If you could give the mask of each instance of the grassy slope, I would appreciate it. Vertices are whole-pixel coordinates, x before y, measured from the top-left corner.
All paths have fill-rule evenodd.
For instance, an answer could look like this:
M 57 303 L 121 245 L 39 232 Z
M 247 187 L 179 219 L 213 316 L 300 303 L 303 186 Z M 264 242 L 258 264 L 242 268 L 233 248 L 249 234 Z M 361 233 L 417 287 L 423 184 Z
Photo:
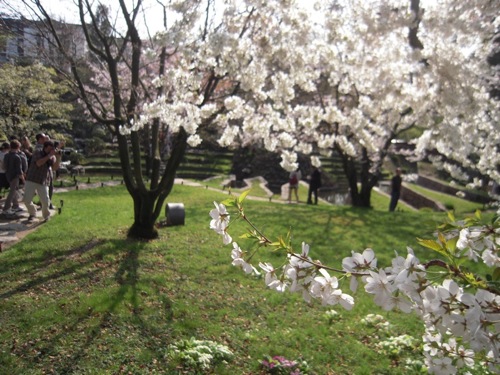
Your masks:
M 422 326 L 414 316 L 392 312 L 387 314 L 376 308 L 362 292 L 358 292 L 355 309 L 349 312 L 335 306 L 341 317 L 329 326 L 323 315 L 329 308 L 314 304 L 310 307 L 298 296 L 264 290 L 263 281 L 247 276 L 230 265 L 230 248 L 222 246 L 220 238 L 207 229 L 212 201 L 227 198 L 223 194 L 186 186 L 175 186 L 169 202 L 184 202 L 186 209 L 186 226 L 162 228 L 160 240 L 150 242 L 130 242 L 124 236 L 132 221 L 131 200 L 123 186 L 87 191 L 83 190 L 57 195 L 53 201 L 64 199 L 63 212 L 0 256 L 0 321 L 0 368 L 10 374 L 70 373 L 75 374 L 155 373 L 176 374 L 164 357 L 167 344 L 189 338 L 210 339 L 228 345 L 236 355 L 232 364 L 216 370 L 217 374 L 258 374 L 258 361 L 266 354 L 295 358 L 303 356 L 316 374 L 381 374 L 407 373 L 389 358 L 376 352 L 371 345 L 379 339 L 372 333 L 360 327 L 359 320 L 368 313 L 381 313 L 397 326 L 394 335 L 407 333 L 419 336 Z M 293 229 L 296 248 L 303 240 L 311 244 L 312 256 L 330 264 L 337 264 L 352 251 L 372 247 L 381 254 L 379 264 L 387 264 L 395 249 L 404 255 L 406 245 L 416 246 L 415 236 L 429 236 L 434 227 L 435 213 L 367 211 L 341 207 L 273 204 L 248 201 L 247 214 L 272 237 Z M 278 255 L 264 255 L 278 263 Z
M 429 198 L 442 203 L 448 210 L 454 210 L 458 214 L 470 213 L 476 210 L 480 210 L 484 208 L 483 204 L 473 202 L 469 201 L 447 194 L 442 193 L 422 187 L 418 185 L 414 184 L 406 184 L 409 188 Z

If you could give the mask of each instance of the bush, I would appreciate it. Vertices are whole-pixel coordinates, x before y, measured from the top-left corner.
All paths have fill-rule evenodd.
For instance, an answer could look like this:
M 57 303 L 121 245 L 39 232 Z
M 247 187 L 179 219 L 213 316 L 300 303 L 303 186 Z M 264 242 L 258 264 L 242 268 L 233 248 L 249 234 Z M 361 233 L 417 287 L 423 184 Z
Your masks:
M 105 147 L 105 143 L 101 138 L 95 137 L 94 138 L 86 139 L 85 142 L 85 149 L 86 155 L 90 155 L 95 154 L 101 152 Z

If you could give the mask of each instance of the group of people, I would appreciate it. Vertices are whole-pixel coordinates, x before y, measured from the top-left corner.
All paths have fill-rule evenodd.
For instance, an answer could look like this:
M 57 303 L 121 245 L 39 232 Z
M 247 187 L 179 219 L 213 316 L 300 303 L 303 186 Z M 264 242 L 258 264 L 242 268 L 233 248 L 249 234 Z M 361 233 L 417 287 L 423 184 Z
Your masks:
M 27 136 L 19 140 L 14 137 L 8 142 L 4 142 L 0 147 L 0 188 L 9 190 L 2 209 L 2 215 L 8 216 L 24 210 L 18 205 L 22 199 L 29 213 L 28 222 L 33 222 L 36 218 L 37 208 L 33 202 L 33 198 L 37 194 L 40 200 L 43 220 L 46 221 L 50 219 L 50 209 L 53 209 L 51 202 L 54 175 L 60 165 L 61 157 L 50 137 L 43 133 L 38 133 L 36 137 L 36 143 L 33 147 Z
M 318 167 L 313 166 L 313 170 L 310 176 L 308 177 L 309 183 L 308 197 L 307 204 L 318 204 L 318 189 L 322 186 L 321 177 L 321 173 Z M 288 202 L 291 203 L 292 195 L 293 191 L 297 202 L 299 203 L 298 191 L 299 183 L 302 176 L 299 168 L 296 170 L 291 172 L 289 176 Z M 314 197 L 314 203 L 313 200 L 313 195 Z

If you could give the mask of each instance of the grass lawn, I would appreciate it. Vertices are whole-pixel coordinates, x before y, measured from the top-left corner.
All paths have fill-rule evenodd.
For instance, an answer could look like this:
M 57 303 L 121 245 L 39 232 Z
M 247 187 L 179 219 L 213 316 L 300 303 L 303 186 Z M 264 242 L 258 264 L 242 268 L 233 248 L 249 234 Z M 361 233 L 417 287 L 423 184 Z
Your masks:
M 262 279 L 248 276 L 231 265 L 231 248 L 223 246 L 219 236 L 209 230 L 209 212 L 214 200 L 221 201 L 228 195 L 202 188 L 176 185 L 167 202 L 183 202 L 186 210 L 186 225 L 160 229 L 160 239 L 148 242 L 127 240 L 126 232 L 133 219 L 131 199 L 123 186 L 74 191 L 56 194 L 53 201 L 65 200 L 62 213 L 0 255 L 0 370 L 5 374 L 194 374 L 166 358 L 169 344 L 192 338 L 212 340 L 229 347 L 234 354 L 232 361 L 213 370 L 214 374 L 262 374 L 259 364 L 264 355 L 282 355 L 290 359 L 303 358 L 309 364 L 310 374 L 405 374 L 417 372 L 405 368 L 404 358 L 420 358 L 418 350 L 409 349 L 395 355 L 385 353 L 375 345 L 389 337 L 407 334 L 419 339 L 424 328 L 416 316 L 379 310 L 360 289 L 355 296 L 356 304 L 352 312 L 333 306 L 338 315 L 330 320 L 326 314 L 332 307 L 324 307 L 316 303 L 308 306 L 299 295 L 281 294 L 266 290 Z M 370 246 L 379 254 L 379 265 L 388 264 L 395 250 L 405 255 L 407 245 L 414 247 L 421 258 L 428 258 L 430 254 L 416 245 L 416 236 L 429 237 L 444 214 L 421 212 L 386 212 L 386 206 L 381 210 L 365 210 L 325 205 L 285 205 L 266 202 L 247 201 L 247 215 L 272 238 L 292 229 L 294 246 L 299 250 L 302 240 L 311 244 L 311 257 L 336 266 L 353 250 L 360 251 Z M 380 314 L 392 324 L 389 333 L 364 325 L 360 320 L 370 313 Z M 276 265 L 280 258 L 275 254 L 263 254 L 263 259 L 271 259 Z
M 442 203 L 446 208 L 448 210 L 453 210 L 457 215 L 468 213 L 472 213 L 478 210 L 484 209 L 484 205 L 480 203 L 471 202 L 451 195 L 442 193 L 429 189 L 420 186 L 415 184 L 408 183 L 407 187 L 429 198 Z

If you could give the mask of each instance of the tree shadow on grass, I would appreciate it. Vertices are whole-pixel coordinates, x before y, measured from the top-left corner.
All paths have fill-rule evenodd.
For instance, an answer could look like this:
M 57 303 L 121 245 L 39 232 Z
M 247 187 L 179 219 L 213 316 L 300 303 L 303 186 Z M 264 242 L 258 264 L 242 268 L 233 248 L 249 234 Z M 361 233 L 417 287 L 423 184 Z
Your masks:
M 75 263 L 56 272 L 42 275 L 31 279 L 7 291 L 0 293 L 0 300 L 2 300 L 35 288 L 48 282 L 48 281 L 60 279 L 66 276 L 75 274 L 75 272 L 85 266 L 87 266 L 92 262 L 92 258 L 88 261 L 82 264 L 81 262 Z M 47 267 L 49 264 L 48 258 L 44 255 L 39 258 L 34 258 L 29 262 L 23 261 L 22 257 L 18 260 L 12 262 L 6 261 L 3 268 L 8 269 L 24 264 L 26 269 L 25 273 L 34 272 L 36 268 L 41 270 Z M 99 246 L 107 241 L 100 239 L 102 240 L 94 240 L 82 246 L 77 247 L 66 253 L 65 256 L 54 257 L 49 263 L 60 262 L 76 255 L 80 255 L 86 252 L 90 251 L 94 248 Z M 93 272 L 87 272 L 78 276 L 80 278 L 90 277 L 94 274 L 101 271 L 97 269 Z
M 327 262 L 340 260 L 351 255 L 351 251 L 361 252 L 369 246 L 385 257 L 393 256 L 395 250 L 402 254 L 406 254 L 406 247 L 409 246 L 422 252 L 426 251 L 418 245 L 417 237 L 426 238 L 432 238 L 437 223 L 446 217 L 443 213 L 397 212 L 387 212 L 360 208 L 301 205 L 289 208 L 279 223 L 280 228 L 272 228 L 282 235 L 289 230 L 291 231 L 295 249 L 303 241 L 310 245 L 313 258 L 320 256 L 322 260 Z M 267 212 L 263 209 L 262 212 L 255 212 L 250 214 L 251 219 L 256 216 L 257 227 L 261 221 L 265 223 Z M 319 237 L 317 228 L 321 228 Z M 313 226 L 317 227 L 311 230 Z
M 142 317 L 141 292 L 138 288 L 140 263 L 139 256 L 144 246 L 139 242 L 124 246 L 123 241 L 96 240 L 86 245 L 66 251 L 64 256 L 60 254 L 51 261 L 52 265 L 61 264 L 52 272 L 43 269 L 44 265 L 40 264 L 38 270 L 34 264 L 31 269 L 32 275 L 42 271 L 42 276 L 34 277 L 15 287 L 0 294 L 0 301 L 18 297 L 25 301 L 27 292 L 36 296 L 38 289 L 49 288 L 56 289 L 70 277 L 72 282 L 80 280 L 76 285 L 82 285 L 81 281 L 86 279 L 91 280 L 107 277 L 107 283 L 112 279 L 117 283 L 105 289 L 109 294 L 99 295 L 103 291 L 92 286 L 89 298 L 98 295 L 98 303 L 86 301 L 82 302 L 77 296 L 64 297 L 73 301 L 64 303 L 77 306 L 67 306 L 66 315 L 59 327 L 53 327 L 54 323 L 49 315 L 44 321 L 36 323 L 47 327 L 34 334 L 24 330 L 21 337 L 13 340 L 17 343 L 11 347 L 11 355 L 21 358 L 27 369 L 34 365 L 59 374 L 71 373 L 80 368 L 79 364 L 85 358 L 98 352 L 100 347 L 104 348 L 109 337 L 105 332 L 111 329 L 124 330 L 120 325 L 125 320 L 149 348 L 164 349 L 167 343 L 158 346 L 158 336 L 166 336 L 146 317 Z M 112 266 L 115 270 L 113 275 L 109 273 L 109 263 L 100 268 L 95 266 L 96 261 L 110 255 L 119 255 Z M 169 322 L 172 316 L 170 300 L 162 298 L 163 313 Z M 48 309 L 61 305 L 59 295 L 46 306 L 40 306 Z M 73 257 L 77 257 L 85 252 L 87 259 L 71 262 Z M 124 316 L 123 308 L 125 304 L 130 311 L 130 317 Z M 98 248 L 105 243 L 116 242 L 112 246 L 108 246 L 104 250 Z M 117 249 L 125 248 L 131 249 L 122 255 Z M 89 305 L 87 310 L 78 307 L 80 303 L 84 306 Z M 157 353 L 160 359 L 164 353 Z M 69 266 L 62 263 L 70 261 Z M 69 339 L 72 346 L 67 347 Z M 17 331 L 24 328 L 15 327 Z M 69 285 L 63 285 L 66 289 Z M 33 297 L 27 296 L 28 300 Z

